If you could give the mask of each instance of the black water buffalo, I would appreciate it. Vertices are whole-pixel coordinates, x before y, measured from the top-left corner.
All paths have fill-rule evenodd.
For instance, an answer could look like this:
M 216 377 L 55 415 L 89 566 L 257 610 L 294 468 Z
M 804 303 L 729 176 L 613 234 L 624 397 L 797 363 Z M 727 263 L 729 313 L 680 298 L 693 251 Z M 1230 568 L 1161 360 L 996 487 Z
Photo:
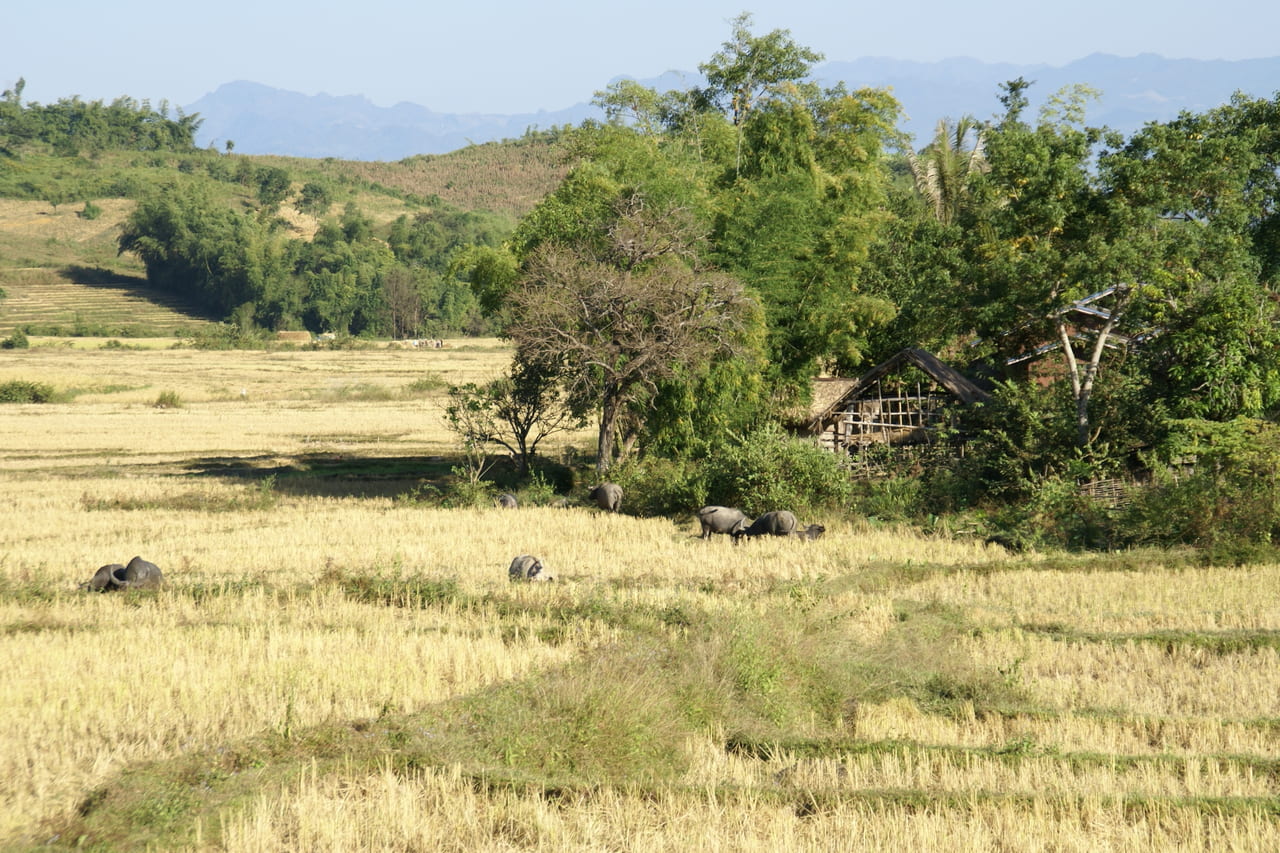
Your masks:
M 545 571 L 544 567 L 540 560 L 532 555 L 525 554 L 515 557 L 509 566 L 509 581 L 553 581 L 554 577 Z
M 820 524 L 811 524 L 804 528 L 799 528 L 794 513 L 784 510 L 765 513 L 747 526 L 741 528 L 733 533 L 735 543 L 744 537 L 753 538 L 757 536 L 793 536 L 808 541 L 816 540 L 825 533 L 825 526 Z
M 825 526 L 818 524 L 810 524 L 806 529 L 797 531 L 796 535 L 810 541 L 816 540 L 825 533 Z
M 619 512 L 623 495 L 621 487 L 614 483 L 606 482 L 592 489 L 589 493 L 590 499 L 594 501 L 599 508 L 611 512 Z
M 100 567 L 90 581 L 80 585 L 81 589 L 91 591 L 102 592 L 133 588 L 143 588 L 159 586 L 163 580 L 161 571 L 155 564 L 136 555 L 127 565 L 110 564 Z
M 504 493 L 497 496 L 495 503 L 499 508 L 508 509 L 514 509 L 518 507 L 518 502 L 515 495 L 508 493 Z
M 745 537 L 750 538 L 767 535 L 776 536 L 789 536 L 796 535 L 797 523 L 795 516 L 789 511 L 784 510 L 766 512 L 749 525 L 738 530 L 733 534 L 735 542 Z
M 713 505 L 709 505 L 702 508 L 697 512 L 701 528 L 700 538 L 709 539 L 715 534 L 721 534 L 734 535 L 749 525 L 750 521 L 744 512 L 736 508 Z

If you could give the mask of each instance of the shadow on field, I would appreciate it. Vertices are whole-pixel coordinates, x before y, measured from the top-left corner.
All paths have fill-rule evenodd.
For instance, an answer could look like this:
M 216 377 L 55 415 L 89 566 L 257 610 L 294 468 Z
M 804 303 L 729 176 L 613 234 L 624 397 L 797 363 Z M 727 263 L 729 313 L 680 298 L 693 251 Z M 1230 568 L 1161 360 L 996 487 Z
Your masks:
M 77 265 L 68 265 L 62 269 L 63 275 L 77 284 L 88 286 L 102 286 L 116 288 L 134 289 L 142 295 L 149 295 L 155 293 L 156 289 L 151 287 L 145 277 L 131 275 L 100 267 L 92 267 Z
M 426 481 L 440 483 L 452 478 L 452 463 L 443 456 L 412 456 L 366 457 L 350 454 L 316 453 L 293 457 L 287 461 L 274 455 L 213 457 L 198 458 L 187 461 L 184 466 L 190 475 L 242 480 L 263 487 L 270 481 L 271 490 L 282 495 L 336 497 L 393 498 L 414 491 Z
M 84 266 L 72 264 L 61 268 L 60 274 L 77 285 L 91 288 L 98 287 L 123 291 L 131 296 L 152 302 L 195 318 L 217 323 L 221 318 L 208 310 L 195 300 L 187 298 L 180 293 L 155 287 L 143 276 L 132 275 L 101 267 Z

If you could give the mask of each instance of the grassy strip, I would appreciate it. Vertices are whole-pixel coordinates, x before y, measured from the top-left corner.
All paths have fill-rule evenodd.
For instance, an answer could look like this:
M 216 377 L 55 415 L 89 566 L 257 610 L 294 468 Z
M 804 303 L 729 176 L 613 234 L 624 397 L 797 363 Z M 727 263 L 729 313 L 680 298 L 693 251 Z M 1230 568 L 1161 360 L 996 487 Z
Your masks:
M 1039 624 L 1018 624 L 1020 630 L 1068 641 L 1122 645 L 1129 643 L 1155 644 L 1163 647 L 1167 654 L 1185 648 L 1202 650 L 1217 655 L 1225 655 L 1266 648 L 1280 650 L 1280 630 L 1244 630 L 1196 631 L 1171 630 L 1131 633 L 1110 633 L 1077 631 L 1059 623 Z
M 795 785 L 784 775 L 762 785 L 686 785 L 677 780 L 674 767 L 658 776 L 613 773 L 593 778 L 587 773 L 561 769 L 544 772 L 502 761 L 477 761 L 475 755 L 455 755 L 431 739 L 455 708 L 428 713 L 313 728 L 288 736 L 273 732 L 232 748 L 193 754 L 126 770 L 116 780 L 89 793 L 72 817 L 44 826 L 42 849 L 139 849 L 145 846 L 170 848 L 193 843 L 196 823 L 203 825 L 204 841 L 215 843 L 219 817 L 251 804 L 257 796 L 289 789 L 305 776 L 351 778 L 389 768 L 405 776 L 463 765 L 463 775 L 479 793 L 510 793 L 567 804 L 588 802 L 606 790 L 642 797 L 685 796 L 702 803 L 711 791 L 721 805 L 769 804 L 792 808 L 798 817 L 810 817 L 856 802 L 900 810 L 967 813 L 994 802 L 1065 815 L 1089 808 L 1119 806 L 1135 820 L 1169 809 L 1192 810 L 1208 817 L 1259 815 L 1280 817 L 1280 797 L 1192 797 L 1057 795 L 1051 797 L 980 790 L 945 792 L 917 789 L 847 789 Z M 833 744 L 796 741 L 770 745 L 735 740 L 728 746 L 764 760 L 784 754 L 827 757 L 836 745 L 843 754 L 936 752 L 973 753 L 1015 762 L 1033 757 L 1017 752 L 926 747 L 899 741 Z M 1156 762 L 1176 766 L 1183 760 L 1170 756 L 1099 756 L 1083 754 L 1062 757 L 1075 764 Z M 1211 756 L 1210 760 L 1248 765 L 1275 777 L 1276 763 L 1232 756 Z
M 1166 754 L 1138 755 L 1121 755 L 1087 752 L 1062 752 L 1054 748 L 1040 748 L 1029 739 L 1019 739 L 998 746 L 980 747 L 927 744 L 906 740 L 859 741 L 850 739 L 819 740 L 815 739 L 762 739 L 736 734 L 727 739 L 725 746 L 727 752 L 760 760 L 771 760 L 781 758 L 838 760 L 847 757 L 869 755 L 890 755 L 904 757 L 927 754 L 953 756 L 959 764 L 967 757 L 979 757 L 1014 766 L 1028 760 L 1047 757 L 1074 769 L 1093 767 L 1128 769 L 1141 766 L 1154 766 L 1183 772 L 1193 764 L 1210 765 L 1222 770 L 1231 767 L 1250 770 L 1262 777 L 1280 784 L 1280 758 L 1248 755 L 1204 754 L 1190 756 Z

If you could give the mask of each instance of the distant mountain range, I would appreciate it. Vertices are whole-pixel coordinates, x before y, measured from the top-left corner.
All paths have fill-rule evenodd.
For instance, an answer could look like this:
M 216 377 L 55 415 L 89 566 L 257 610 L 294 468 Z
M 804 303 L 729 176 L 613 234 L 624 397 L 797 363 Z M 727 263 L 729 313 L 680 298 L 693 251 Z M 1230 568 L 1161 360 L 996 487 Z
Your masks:
M 928 140 L 938 119 L 970 114 L 983 120 L 999 112 L 998 84 L 1021 77 L 1034 83 L 1028 93 L 1033 107 L 1063 86 L 1083 83 L 1102 91 L 1102 98 L 1090 105 L 1088 122 L 1130 133 L 1147 122 L 1168 120 L 1185 110 L 1200 112 L 1226 102 L 1236 90 L 1255 97 L 1272 98 L 1280 87 L 1280 57 L 1237 61 L 1167 59 L 1150 53 L 1128 58 L 1097 53 L 1063 66 L 987 63 L 961 57 L 931 63 L 878 58 L 826 62 L 814 68 L 814 77 L 825 86 L 843 81 L 850 87 L 890 87 L 907 114 L 900 126 L 916 137 L 918 147 Z M 222 148 L 231 139 L 235 152 L 360 160 L 397 160 L 417 154 L 445 153 L 471 144 L 521 136 L 530 127 L 545 129 L 603 116 L 587 99 L 560 110 L 512 115 L 438 113 L 410 102 L 380 108 L 361 95 L 306 95 L 245 81 L 228 83 L 184 108 L 188 114 L 196 111 L 204 119 L 197 140 L 200 145 Z M 674 71 L 640 82 L 663 91 L 697 84 L 697 73 Z

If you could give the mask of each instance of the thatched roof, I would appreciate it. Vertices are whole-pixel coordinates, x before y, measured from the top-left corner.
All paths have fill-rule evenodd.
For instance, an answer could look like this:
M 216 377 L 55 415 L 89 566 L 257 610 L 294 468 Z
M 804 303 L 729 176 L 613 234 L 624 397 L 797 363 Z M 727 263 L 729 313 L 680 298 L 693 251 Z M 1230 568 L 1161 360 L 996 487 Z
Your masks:
M 872 368 L 857 379 L 819 379 L 814 382 L 811 426 L 818 427 L 850 401 L 856 399 L 879 380 L 905 364 L 913 364 L 962 402 L 968 404 L 989 399 L 988 394 L 953 368 L 945 364 L 934 355 L 922 349 L 906 348 Z

